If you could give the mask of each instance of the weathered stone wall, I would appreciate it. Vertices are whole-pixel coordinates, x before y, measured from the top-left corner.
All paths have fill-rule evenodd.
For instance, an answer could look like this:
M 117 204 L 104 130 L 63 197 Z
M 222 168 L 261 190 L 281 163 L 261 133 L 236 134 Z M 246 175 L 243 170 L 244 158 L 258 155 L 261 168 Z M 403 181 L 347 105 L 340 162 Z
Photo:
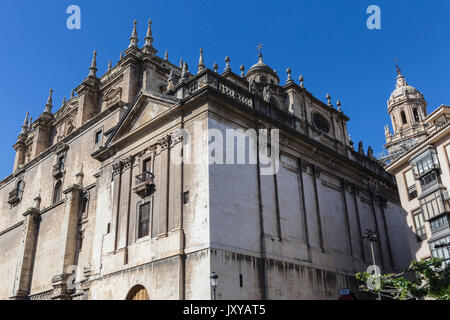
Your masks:
M 281 147 L 280 170 L 276 176 L 262 176 L 259 183 L 257 165 L 232 165 L 210 164 L 209 169 L 210 189 L 211 245 L 213 249 L 224 250 L 231 256 L 224 267 L 222 258 L 212 259 L 212 270 L 218 274 L 224 286 L 222 296 L 261 297 L 264 286 L 257 285 L 258 276 L 265 278 L 267 298 L 304 298 L 337 299 L 337 289 L 349 286 L 347 277 L 366 270 L 372 263 L 370 244 L 362 238 L 365 230 L 370 229 L 378 232 L 380 240 L 375 246 L 376 261 L 384 272 L 402 269 L 408 261 L 407 229 L 401 227 L 404 214 L 400 206 L 389 201 L 385 204 L 379 201 L 365 183 L 365 176 L 355 168 L 350 174 L 337 166 L 329 167 L 321 165 L 320 158 L 300 169 L 301 159 L 309 159 L 310 153 L 294 155 L 287 148 L 295 143 L 287 143 Z M 208 126 L 225 134 L 226 129 L 249 129 L 248 123 L 238 122 L 241 126 L 214 115 L 208 119 Z M 243 258 L 235 258 L 243 253 L 256 261 L 266 256 L 266 268 L 255 262 L 251 268 L 241 268 Z M 243 289 L 238 286 L 239 273 L 248 280 L 251 288 Z M 263 220 L 264 240 L 261 246 L 260 216 Z M 234 142 L 225 140 L 222 144 L 228 146 Z M 295 285 L 304 289 L 295 293 Z M 258 196 L 259 188 L 261 192 L 261 205 Z M 288 268 L 287 263 L 296 264 Z M 226 157 L 225 150 L 223 157 L 225 162 Z
M 0 272 L 0 279 L 3 279 L 0 288 L 0 300 L 6 300 L 12 295 L 14 282 L 22 237 L 22 232 L 23 226 L 19 224 L 18 226 L 7 232 L 3 234 L 0 234 L 0 265 L 1 263 Z

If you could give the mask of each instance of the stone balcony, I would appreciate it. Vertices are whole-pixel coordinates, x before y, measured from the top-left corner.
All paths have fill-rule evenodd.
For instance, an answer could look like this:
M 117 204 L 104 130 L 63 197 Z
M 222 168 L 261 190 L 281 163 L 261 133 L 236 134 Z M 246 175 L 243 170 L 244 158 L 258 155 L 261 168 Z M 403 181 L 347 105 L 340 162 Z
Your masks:
M 52 174 L 55 179 L 60 179 L 63 175 L 63 169 L 58 165 L 54 165 L 52 170 Z
M 8 198 L 8 202 L 10 205 L 14 205 L 18 203 L 20 200 L 20 195 L 19 190 L 15 189 L 14 190 L 10 192 Z
M 154 191 L 155 184 L 154 181 L 154 174 L 146 171 L 144 172 L 135 176 L 135 186 L 132 190 L 141 197 L 144 198 L 151 195 Z

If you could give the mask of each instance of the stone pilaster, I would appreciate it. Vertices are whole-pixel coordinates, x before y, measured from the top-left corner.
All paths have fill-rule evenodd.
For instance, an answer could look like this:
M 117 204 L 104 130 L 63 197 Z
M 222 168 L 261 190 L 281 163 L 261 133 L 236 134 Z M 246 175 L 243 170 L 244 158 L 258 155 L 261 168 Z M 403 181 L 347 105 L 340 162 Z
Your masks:
M 23 232 L 22 239 L 14 282 L 13 292 L 10 299 L 15 300 L 27 300 L 30 292 L 32 272 L 34 261 L 35 252 L 38 233 L 39 220 L 40 218 L 38 209 L 34 208 L 30 208 L 23 214 L 25 218 L 23 226 Z
M 60 264 L 59 269 L 59 274 L 52 278 L 53 292 L 51 298 L 53 300 L 65 300 L 70 299 L 70 285 L 67 281 L 71 275 L 74 268 L 71 268 L 75 263 L 76 258 L 79 211 L 80 198 L 82 190 L 82 187 L 78 185 L 73 185 L 64 191 L 65 197 L 65 202 L 63 226 L 61 240 L 61 245 L 62 249 L 59 261 L 56 262 Z
M 47 149 L 50 145 L 50 138 L 51 126 L 50 122 L 54 117 L 48 114 L 44 114 L 39 117 L 35 126 L 35 130 L 34 137 L 33 141 L 32 154 L 31 158 L 34 158 Z
M 100 109 L 99 100 L 99 80 L 92 76 L 88 76 L 76 90 L 78 94 L 78 98 L 79 104 L 76 123 L 76 127 L 79 127 L 83 125 L 92 118 L 99 113 Z

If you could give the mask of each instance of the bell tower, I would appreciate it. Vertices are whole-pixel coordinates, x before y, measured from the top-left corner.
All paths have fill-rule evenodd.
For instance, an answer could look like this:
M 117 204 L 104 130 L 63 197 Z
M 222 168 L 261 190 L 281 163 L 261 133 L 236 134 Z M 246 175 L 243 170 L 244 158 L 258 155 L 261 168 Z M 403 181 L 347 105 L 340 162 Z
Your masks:
M 393 130 L 393 134 L 391 134 L 388 124 L 385 128 L 386 143 L 385 147 L 388 151 L 390 156 L 394 155 L 399 156 L 409 148 L 408 146 L 412 146 L 426 138 L 426 134 L 425 119 L 427 115 L 427 103 L 424 98 L 423 94 L 413 87 L 408 84 L 398 64 L 396 67 L 397 72 L 396 87 L 392 93 L 388 102 L 388 114 L 390 115 Z

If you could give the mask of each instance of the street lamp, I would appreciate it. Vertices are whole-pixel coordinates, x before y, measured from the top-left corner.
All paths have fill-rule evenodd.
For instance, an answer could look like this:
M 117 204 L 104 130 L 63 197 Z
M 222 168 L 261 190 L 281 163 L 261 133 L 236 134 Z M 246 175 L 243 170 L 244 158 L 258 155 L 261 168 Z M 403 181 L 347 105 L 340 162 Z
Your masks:
M 215 272 L 212 272 L 210 276 L 210 283 L 213 293 L 213 300 L 216 300 L 216 289 L 218 286 L 218 277 Z
M 363 238 L 364 239 L 368 240 L 370 242 L 372 257 L 373 261 L 373 265 L 375 269 L 375 275 L 378 280 L 377 268 L 375 259 L 374 248 L 374 243 L 378 241 L 378 234 L 375 232 L 369 229 L 366 229 L 365 234 Z M 379 289 L 378 292 L 378 300 L 381 300 L 381 295 Z

